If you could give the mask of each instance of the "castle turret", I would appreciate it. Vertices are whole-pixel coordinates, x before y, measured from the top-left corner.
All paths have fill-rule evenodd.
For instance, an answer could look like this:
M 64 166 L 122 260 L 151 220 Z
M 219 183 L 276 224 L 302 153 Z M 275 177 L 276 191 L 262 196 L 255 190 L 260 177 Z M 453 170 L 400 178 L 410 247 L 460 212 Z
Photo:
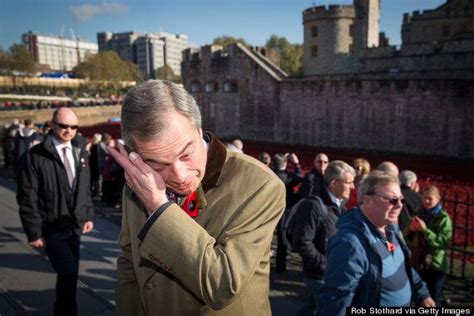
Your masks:
M 358 61 L 364 50 L 369 47 L 377 47 L 379 43 L 379 32 L 380 0 L 354 0 L 354 5 L 336 5 L 312 7 L 303 11 L 304 41 L 304 52 L 303 73 L 306 75 L 352 73 L 358 71 L 359 65 Z
M 352 26 L 356 17 L 355 11 L 353 6 L 331 5 L 329 7 L 321 6 L 309 8 L 303 12 L 304 38 L 304 74 L 307 75 L 327 73 L 337 73 L 346 72 L 350 64 L 350 54 L 353 42 L 351 34 Z

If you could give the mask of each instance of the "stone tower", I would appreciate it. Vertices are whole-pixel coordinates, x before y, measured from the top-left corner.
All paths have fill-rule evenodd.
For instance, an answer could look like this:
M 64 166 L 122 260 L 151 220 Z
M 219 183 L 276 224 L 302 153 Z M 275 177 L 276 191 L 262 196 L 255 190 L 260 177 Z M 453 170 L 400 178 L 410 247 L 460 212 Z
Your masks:
M 303 75 L 335 74 L 352 73 L 359 71 L 359 58 L 363 50 L 368 47 L 378 46 L 379 34 L 380 0 L 354 0 L 354 5 L 335 5 L 310 7 L 303 12 L 304 44 Z
M 359 54 L 361 50 L 366 48 L 375 47 L 379 46 L 379 41 L 380 7 L 380 0 L 354 0 L 354 4 L 356 12 L 357 20 L 356 25 L 357 33 L 354 44 L 355 44 L 355 49 Z

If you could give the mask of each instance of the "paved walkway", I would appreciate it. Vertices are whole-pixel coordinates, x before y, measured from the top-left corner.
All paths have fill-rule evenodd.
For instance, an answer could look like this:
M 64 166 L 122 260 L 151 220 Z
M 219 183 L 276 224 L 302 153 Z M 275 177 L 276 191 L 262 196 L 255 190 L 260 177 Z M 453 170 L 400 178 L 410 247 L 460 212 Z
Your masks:
M 19 315 L 53 315 L 55 275 L 49 263 L 43 253 L 32 249 L 28 244 L 18 216 L 18 208 L 15 198 L 15 183 L 0 176 L 0 316 Z M 98 208 L 94 221 L 95 227 L 92 233 L 84 236 L 81 245 L 81 257 L 78 296 L 79 315 L 114 315 L 114 289 L 116 282 L 116 259 L 120 253 L 116 242 L 120 228 L 120 210 Z M 294 315 L 300 305 L 305 292 L 301 277 L 299 260 L 296 255 L 291 254 L 289 258 L 289 271 L 271 276 L 271 288 L 270 297 L 273 315 Z

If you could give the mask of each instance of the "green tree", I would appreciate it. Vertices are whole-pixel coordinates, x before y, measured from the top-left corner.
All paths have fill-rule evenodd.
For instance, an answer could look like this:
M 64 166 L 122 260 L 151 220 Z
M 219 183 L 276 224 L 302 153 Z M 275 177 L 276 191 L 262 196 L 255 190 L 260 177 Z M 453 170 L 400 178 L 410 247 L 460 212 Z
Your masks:
M 164 66 L 160 67 L 155 70 L 155 79 L 167 80 L 172 81 L 176 81 L 178 78 L 179 77 L 175 75 L 172 68 L 168 65 L 165 64 Z
M 280 54 L 280 63 L 281 67 L 288 75 L 293 76 L 300 76 L 302 73 L 303 45 L 299 44 L 293 44 L 289 43 L 285 37 L 280 37 L 276 35 L 272 35 L 266 42 L 266 46 L 272 48 L 276 49 Z
M 248 48 L 251 46 L 243 39 L 241 38 L 235 38 L 231 36 L 223 35 L 224 36 L 220 36 L 214 39 L 213 44 L 214 45 L 220 45 L 224 47 L 226 47 L 232 44 L 238 43 L 237 42 L 242 44 Z
M 140 81 L 143 77 L 137 66 L 131 62 L 122 60 L 114 51 L 106 51 L 95 54 L 88 55 L 83 62 L 77 65 L 72 71 L 80 78 L 95 80 L 103 80 L 113 82 L 116 86 L 119 81 Z

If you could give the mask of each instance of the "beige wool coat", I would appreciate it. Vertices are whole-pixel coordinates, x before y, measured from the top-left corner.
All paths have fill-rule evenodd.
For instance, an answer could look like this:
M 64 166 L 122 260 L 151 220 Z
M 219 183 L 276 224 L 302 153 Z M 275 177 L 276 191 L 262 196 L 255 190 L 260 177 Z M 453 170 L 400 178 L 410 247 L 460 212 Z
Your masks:
M 124 193 L 122 228 L 119 239 L 122 253 L 118 260 L 118 283 L 116 293 L 116 315 L 259 315 L 270 315 L 269 293 L 270 249 L 273 232 L 284 210 L 285 204 L 285 187 L 273 172 L 258 161 L 244 154 L 227 151 L 224 146 L 213 134 L 205 133 L 209 139 L 208 160 L 204 179 L 201 185 L 205 194 L 203 209 L 195 219 L 191 218 L 176 204 L 171 204 L 149 227 L 143 228 L 147 218 L 146 211 L 129 190 Z M 143 240 L 136 237 L 142 232 Z

